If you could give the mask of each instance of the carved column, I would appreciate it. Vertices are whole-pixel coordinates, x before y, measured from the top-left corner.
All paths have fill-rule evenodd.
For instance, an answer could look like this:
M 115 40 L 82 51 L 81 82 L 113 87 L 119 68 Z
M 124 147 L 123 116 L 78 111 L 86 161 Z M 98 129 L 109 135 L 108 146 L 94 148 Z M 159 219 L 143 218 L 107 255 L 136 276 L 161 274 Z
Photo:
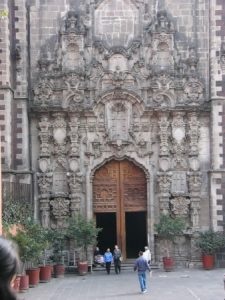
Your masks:
M 37 173 L 37 180 L 40 191 L 39 200 L 40 198 L 40 206 L 41 218 L 41 222 L 42 226 L 46 228 L 50 227 L 50 202 L 49 202 L 51 186 L 52 186 L 52 182 L 53 176 L 52 178 L 53 173 L 51 172 L 44 172 L 42 173 Z
M 83 190 L 83 174 L 78 170 L 77 170 L 74 172 L 67 173 L 70 190 L 71 205 L 70 207 L 71 211 L 71 215 L 74 216 L 79 213 L 80 213 L 82 196 Z
M 173 160 L 173 164 L 174 168 L 178 169 L 182 169 L 187 167 L 187 162 L 185 157 L 186 149 L 185 145 L 186 131 L 184 119 L 183 120 L 185 113 L 183 112 L 174 112 L 173 114 L 172 129 L 173 146 L 172 150 L 174 154 Z
M 198 156 L 199 153 L 198 148 L 199 133 L 200 123 L 198 120 L 198 117 L 196 113 L 194 112 L 188 114 L 188 121 L 189 129 L 188 134 L 190 142 L 190 147 L 189 156 Z
M 189 172 L 188 174 L 189 190 L 191 202 L 191 220 L 193 231 L 194 231 L 198 230 L 200 226 L 199 222 L 200 202 L 201 196 L 200 198 L 200 193 L 202 181 L 202 174 L 199 172 Z
M 77 116 L 75 115 L 77 114 L 72 114 L 70 115 L 69 130 L 69 135 L 71 144 L 70 145 L 70 152 L 69 150 L 70 157 L 79 157 L 79 141 L 80 137 L 79 132 L 79 121 Z
M 159 194 L 160 207 L 160 211 L 164 214 L 168 214 L 169 210 L 169 200 L 170 196 L 171 180 L 172 173 L 168 172 L 158 172 L 158 176 L 157 180 L 159 185 L 159 189 L 160 195 Z
M 40 202 L 40 206 L 41 222 L 42 226 L 46 228 L 50 227 L 50 205 L 49 203 L 51 187 L 52 187 L 52 172 L 50 172 L 50 157 L 51 151 L 49 146 L 51 134 L 50 130 L 51 126 L 50 127 L 49 117 L 46 115 L 42 115 L 40 121 L 38 125 L 39 129 L 40 148 L 39 169 L 42 171 L 39 173 L 37 173 L 37 179 L 38 185 L 40 192 L 39 196 Z
M 67 172 L 67 176 L 69 188 L 70 206 L 71 215 L 73 216 L 79 213 L 80 213 L 81 200 L 83 178 L 83 174 L 80 171 L 80 141 L 82 137 L 82 132 L 80 132 L 80 122 L 76 114 L 71 114 L 70 117 L 69 127 L 70 131 L 69 135 L 71 144 L 70 146 L 69 161 L 69 167 L 71 172 Z
M 38 125 L 39 129 L 39 133 L 40 145 L 40 157 L 49 157 L 50 155 L 50 150 L 49 143 L 51 135 L 50 130 L 50 124 L 49 119 L 47 115 L 43 115 L 42 114 L 41 119 Z
M 162 171 L 166 171 L 170 168 L 169 157 L 170 152 L 169 149 L 169 131 L 170 123 L 168 119 L 169 117 L 168 113 L 162 112 L 160 113 L 159 114 L 159 131 L 160 143 L 159 162 L 160 168 Z M 172 174 L 169 172 L 158 172 L 158 177 L 157 179 L 159 187 L 159 191 L 160 211 L 164 214 L 170 213 L 169 212 L 169 203 L 171 184 L 171 178 Z
M 53 152 L 54 158 L 53 165 L 54 163 L 53 184 L 53 188 L 52 193 L 54 197 L 50 202 L 51 208 L 51 227 L 56 228 L 65 226 L 65 220 L 70 214 L 70 201 L 68 198 L 68 186 L 67 179 L 66 175 L 68 170 L 68 164 L 67 133 L 67 123 L 65 119 L 65 114 L 62 112 L 58 112 L 53 114 L 54 119 L 53 122 L 53 128 L 54 148 Z
M 169 146 L 168 142 L 169 132 L 169 126 L 170 124 L 168 120 L 168 113 L 160 113 L 159 116 L 159 125 L 160 133 L 159 131 L 160 141 L 160 156 L 168 156 L 169 154 Z
M 198 157 L 199 153 L 198 145 L 199 139 L 200 122 L 198 121 L 198 117 L 196 113 L 192 112 L 188 114 L 188 123 L 189 129 L 188 134 L 190 142 L 189 159 L 189 161 L 191 172 L 188 173 L 189 190 L 191 202 L 191 223 L 194 231 L 199 229 L 199 228 L 200 199 L 201 199 L 200 195 L 202 180 L 202 174 L 198 171 L 200 166 Z

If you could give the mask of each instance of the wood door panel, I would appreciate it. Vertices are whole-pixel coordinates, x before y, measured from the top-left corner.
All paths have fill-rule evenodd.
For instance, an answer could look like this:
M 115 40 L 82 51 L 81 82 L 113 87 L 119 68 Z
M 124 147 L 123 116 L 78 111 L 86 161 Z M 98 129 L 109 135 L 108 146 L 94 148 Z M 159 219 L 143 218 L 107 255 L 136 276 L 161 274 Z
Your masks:
M 93 209 L 94 213 L 115 212 L 116 214 L 116 220 L 117 242 L 121 247 L 124 257 L 126 257 L 126 243 L 125 212 L 138 212 L 147 210 L 147 191 L 146 178 L 143 170 L 138 167 L 128 160 L 118 161 L 113 160 L 107 163 L 95 172 L 93 183 Z
M 118 204 L 117 206 L 119 196 L 118 189 L 119 167 L 118 162 L 114 161 L 108 163 L 95 172 L 95 174 L 93 184 L 93 209 L 95 213 L 98 212 L 116 212 Z
M 147 207 L 146 198 L 147 193 L 146 186 L 146 180 L 144 172 L 138 167 L 128 162 L 124 162 L 121 169 L 122 175 L 122 180 L 121 184 L 123 185 L 122 192 L 123 190 L 123 195 L 122 195 L 124 210 L 125 212 L 134 211 L 146 211 Z

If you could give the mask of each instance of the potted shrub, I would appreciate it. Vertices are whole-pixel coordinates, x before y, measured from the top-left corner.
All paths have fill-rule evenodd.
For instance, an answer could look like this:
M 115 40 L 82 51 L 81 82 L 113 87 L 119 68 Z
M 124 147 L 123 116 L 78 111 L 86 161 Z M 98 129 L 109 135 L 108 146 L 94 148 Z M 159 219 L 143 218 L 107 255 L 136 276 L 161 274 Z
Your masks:
M 80 275 L 85 275 L 88 271 L 88 249 L 90 246 L 94 246 L 96 243 L 97 238 L 98 234 L 102 229 L 100 228 L 96 228 L 96 224 L 95 224 L 94 220 L 86 220 L 86 218 L 81 215 L 78 215 L 74 217 L 69 219 L 69 225 L 67 230 L 67 234 L 70 239 L 75 241 L 75 245 L 79 248 L 80 248 L 80 255 L 78 265 L 78 271 Z
M 62 228 L 56 228 L 58 229 L 50 230 L 49 233 L 49 240 L 52 246 L 52 249 L 53 253 L 51 257 L 54 263 L 53 267 L 54 277 L 63 277 L 65 272 L 64 259 L 63 253 L 65 242 L 65 230 Z
M 28 259 L 29 259 L 30 253 L 30 238 L 21 227 L 17 232 L 16 235 L 10 235 L 9 233 L 8 237 L 14 241 L 15 241 L 18 246 L 19 250 L 20 262 L 21 260 L 20 269 L 20 291 L 25 291 L 29 289 L 29 277 L 25 272 L 25 264 Z
M 201 249 L 202 254 L 202 258 L 203 268 L 207 270 L 213 269 L 214 265 L 214 256 L 217 251 L 224 247 L 225 241 L 225 237 L 223 232 L 214 231 L 212 229 L 202 232 L 200 232 L 198 237 L 196 241 L 196 245 Z
M 53 244 L 52 237 L 52 229 L 43 228 L 43 236 L 45 247 L 44 251 L 43 251 L 41 259 L 42 263 L 39 265 L 40 271 L 40 282 L 48 282 L 51 280 L 52 270 L 52 265 L 49 257 L 47 254 L 48 250 L 49 252 Z
M 44 228 L 38 224 L 34 223 L 32 220 L 28 220 L 22 227 L 18 229 L 16 235 L 11 237 L 17 244 L 19 248 L 19 252 L 22 263 L 22 272 L 24 275 L 25 263 L 31 263 L 31 268 L 26 269 L 26 273 L 29 277 L 29 287 L 35 287 L 39 282 L 39 274 L 40 270 L 38 267 L 38 261 L 44 248 L 46 244 Z
M 164 241 L 165 250 L 166 252 L 164 257 L 163 258 L 163 262 L 165 271 L 170 271 L 172 270 L 174 265 L 174 261 L 169 252 L 169 243 L 173 243 L 177 236 L 181 234 L 185 228 L 185 222 L 182 218 L 178 217 L 174 218 L 169 215 L 161 215 L 158 224 L 155 224 L 155 230 L 157 231 L 158 237 Z

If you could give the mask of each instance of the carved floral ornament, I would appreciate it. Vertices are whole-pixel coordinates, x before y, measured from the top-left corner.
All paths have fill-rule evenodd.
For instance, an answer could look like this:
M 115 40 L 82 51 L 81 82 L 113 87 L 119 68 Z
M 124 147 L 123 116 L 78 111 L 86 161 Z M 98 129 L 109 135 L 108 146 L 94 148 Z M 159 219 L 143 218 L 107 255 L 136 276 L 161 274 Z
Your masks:
M 70 200 L 63 198 L 55 198 L 55 199 L 50 201 L 50 204 L 52 208 L 52 213 L 55 218 L 58 219 L 67 217 L 69 214 L 70 209 L 69 211 Z
M 189 199 L 185 197 L 179 196 L 181 197 L 177 197 L 169 201 L 172 205 L 172 210 L 174 214 L 179 215 L 187 215 L 189 213 L 189 209 L 190 199 Z
M 48 105 L 51 99 L 51 97 L 53 93 L 51 84 L 49 83 L 45 80 L 41 80 L 38 85 L 34 90 L 34 101 L 37 102 L 41 102 L 42 105 Z
M 201 100 L 201 98 L 203 94 L 203 84 L 197 79 L 193 77 L 190 77 L 188 81 L 185 83 L 184 87 L 184 91 L 188 98 L 190 102 L 195 102 L 199 100 Z

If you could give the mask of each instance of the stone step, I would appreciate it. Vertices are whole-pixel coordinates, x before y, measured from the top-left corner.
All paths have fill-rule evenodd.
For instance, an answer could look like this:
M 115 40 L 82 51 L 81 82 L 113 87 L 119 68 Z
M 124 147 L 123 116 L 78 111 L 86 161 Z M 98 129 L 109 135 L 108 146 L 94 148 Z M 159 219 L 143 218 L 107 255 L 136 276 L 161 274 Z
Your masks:
M 133 262 L 122 262 L 121 266 L 121 270 L 132 270 L 133 272 L 134 261 L 136 260 L 133 260 Z M 92 268 L 93 273 L 94 272 L 103 271 L 105 271 L 105 267 L 100 265 L 98 265 Z M 159 265 L 155 263 L 154 262 L 151 266 L 151 269 L 159 269 Z M 111 267 L 114 268 L 114 267 L 113 263 Z

